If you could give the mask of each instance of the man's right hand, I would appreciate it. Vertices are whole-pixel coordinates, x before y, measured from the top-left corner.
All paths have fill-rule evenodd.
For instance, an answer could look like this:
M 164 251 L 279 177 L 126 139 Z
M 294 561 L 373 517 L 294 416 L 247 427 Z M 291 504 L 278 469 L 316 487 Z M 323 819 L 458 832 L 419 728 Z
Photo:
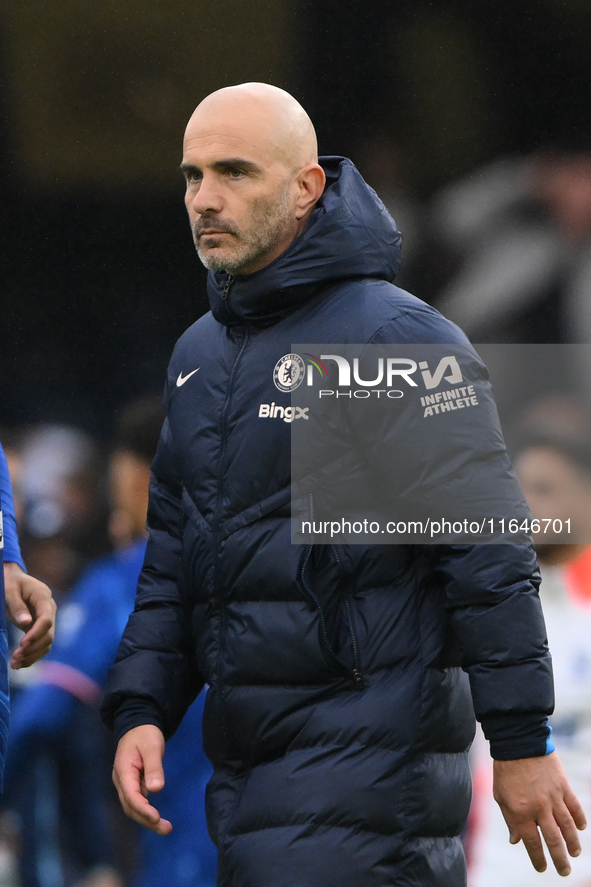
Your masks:
M 164 773 L 162 765 L 165 746 L 164 736 L 158 727 L 151 725 L 141 725 L 124 734 L 118 744 L 113 771 L 113 778 L 124 812 L 135 821 L 160 835 L 168 835 L 173 828 L 170 822 L 161 818 L 157 809 L 150 805 L 147 799 L 148 792 L 159 792 L 164 786 Z

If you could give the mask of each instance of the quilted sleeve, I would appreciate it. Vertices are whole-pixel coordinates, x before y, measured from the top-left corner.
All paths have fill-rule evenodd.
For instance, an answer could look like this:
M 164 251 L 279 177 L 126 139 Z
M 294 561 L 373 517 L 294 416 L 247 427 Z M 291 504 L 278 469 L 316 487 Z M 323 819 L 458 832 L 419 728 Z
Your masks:
M 436 569 L 443 579 L 454 633 L 460 648 L 462 666 L 469 676 L 475 712 L 490 743 L 492 757 L 499 759 L 512 759 L 541 756 L 553 750 L 547 719 L 554 707 L 552 668 L 544 621 L 538 594 L 539 578 L 533 545 L 502 545 L 446 546 L 442 548 Z
M 453 325 L 436 315 L 418 318 L 409 315 L 384 328 L 373 341 L 413 343 L 419 368 L 444 366 L 447 353 L 457 355 L 457 382 L 447 370 L 439 382 L 426 372 L 414 388 L 409 388 L 389 412 L 376 400 L 358 425 L 367 439 L 366 428 L 372 427 L 371 443 L 365 445 L 365 464 L 377 465 L 379 481 L 388 492 L 384 513 L 397 508 L 402 517 L 417 516 L 423 522 L 447 512 L 454 517 L 493 517 L 515 518 L 517 525 L 531 516 L 507 455 L 488 374 L 477 354 Z M 461 665 L 469 676 L 475 712 L 491 745 L 491 754 L 500 760 L 544 755 L 553 749 L 547 719 L 554 706 L 551 660 L 538 592 L 540 579 L 534 550 L 526 534 L 511 536 L 504 520 L 502 533 L 484 545 L 478 537 L 440 539 L 442 545 L 425 546 L 427 557 L 432 558 L 435 586 L 445 588 L 446 604 L 461 655 Z M 458 404 L 445 399 L 459 384 L 474 395 L 463 409 L 450 409 Z M 455 343 L 425 347 L 421 342 Z M 449 409 L 429 407 L 431 400 Z M 485 528 L 494 521 L 484 520 Z

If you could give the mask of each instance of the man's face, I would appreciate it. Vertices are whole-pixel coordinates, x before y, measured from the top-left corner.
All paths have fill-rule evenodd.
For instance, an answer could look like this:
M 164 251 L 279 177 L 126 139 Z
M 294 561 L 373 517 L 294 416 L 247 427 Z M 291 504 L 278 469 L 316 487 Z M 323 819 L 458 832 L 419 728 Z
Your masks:
M 109 481 L 111 504 L 111 514 L 109 525 L 112 540 L 118 549 L 144 536 L 147 511 L 150 474 L 150 463 L 129 450 L 117 449 L 111 455 L 109 465 Z
M 544 446 L 533 446 L 521 453 L 515 464 L 516 471 L 533 516 L 543 522 L 541 532 L 532 534 L 540 555 L 545 553 L 545 545 L 582 543 L 587 545 L 591 540 L 591 476 L 572 462 L 566 455 L 550 447 Z
M 234 274 L 249 274 L 265 266 L 284 251 L 297 234 L 298 224 L 295 214 L 295 171 L 289 169 L 264 126 L 256 126 L 244 119 L 228 120 L 229 114 L 212 111 L 199 114 L 199 109 L 189 123 L 185 137 L 182 169 L 186 179 L 186 205 L 196 247 L 201 260 L 209 270 L 224 270 Z

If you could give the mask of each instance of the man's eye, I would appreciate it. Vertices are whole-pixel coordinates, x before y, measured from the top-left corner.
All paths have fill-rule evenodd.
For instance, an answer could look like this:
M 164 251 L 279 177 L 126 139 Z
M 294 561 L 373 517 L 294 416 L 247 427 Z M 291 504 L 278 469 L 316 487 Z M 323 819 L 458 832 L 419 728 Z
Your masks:
M 232 168 L 228 171 L 231 178 L 239 178 L 243 176 L 244 175 L 244 171 L 238 168 Z

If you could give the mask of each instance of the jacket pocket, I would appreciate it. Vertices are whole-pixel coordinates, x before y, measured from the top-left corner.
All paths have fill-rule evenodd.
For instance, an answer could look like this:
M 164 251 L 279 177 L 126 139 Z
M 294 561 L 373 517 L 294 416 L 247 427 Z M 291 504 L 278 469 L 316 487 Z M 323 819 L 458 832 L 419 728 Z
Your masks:
M 352 610 L 342 564 L 337 548 L 329 545 L 312 545 L 308 546 L 302 565 L 300 576 L 302 585 L 309 601 L 319 614 L 320 624 L 320 640 L 325 658 L 329 665 L 340 674 L 346 674 L 358 689 L 363 686 L 358 644 L 353 622 Z

